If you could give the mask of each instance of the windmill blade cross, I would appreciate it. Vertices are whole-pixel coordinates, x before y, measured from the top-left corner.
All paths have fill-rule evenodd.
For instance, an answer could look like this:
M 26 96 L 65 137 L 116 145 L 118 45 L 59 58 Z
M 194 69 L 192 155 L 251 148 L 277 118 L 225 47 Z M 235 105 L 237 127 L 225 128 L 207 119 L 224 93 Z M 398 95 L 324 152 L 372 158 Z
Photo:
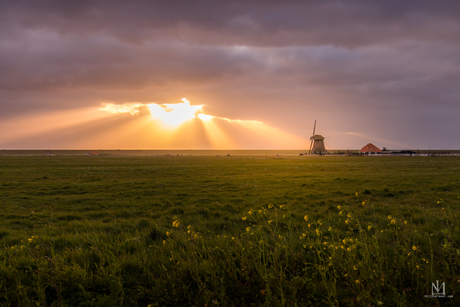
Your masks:
M 313 132 L 312 136 L 316 135 L 315 134 L 316 124 L 316 120 L 315 120 Z

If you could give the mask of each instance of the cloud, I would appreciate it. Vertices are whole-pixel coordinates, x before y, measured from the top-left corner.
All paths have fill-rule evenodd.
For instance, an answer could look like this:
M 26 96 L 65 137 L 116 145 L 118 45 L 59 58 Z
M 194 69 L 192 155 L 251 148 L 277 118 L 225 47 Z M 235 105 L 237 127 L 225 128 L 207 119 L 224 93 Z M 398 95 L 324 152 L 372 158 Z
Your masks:
M 30 0 L 26 1 L 4 2 L 2 6 L 4 24 L 8 25 L 7 29 L 39 29 L 47 31 L 54 31 L 63 36 L 104 35 L 135 44 L 161 40 L 175 40 L 190 44 L 223 45 L 230 46 L 235 44 L 268 47 L 292 45 L 331 45 L 353 47 L 378 43 L 387 43 L 411 37 L 420 40 L 433 40 L 450 41 L 458 37 L 459 31 L 458 27 L 460 4 L 455 1 L 444 1 L 440 4 L 425 0 L 415 3 L 409 0 L 393 1 L 329 1 L 234 1 L 218 2 L 209 0 L 188 2 L 189 1 L 81 1 L 77 3 L 54 0 L 37 2 Z
M 330 131 L 363 131 L 384 140 L 382 129 L 397 138 L 399 143 L 423 147 L 439 140 L 434 135 L 443 135 L 441 145 L 459 138 L 454 134 L 460 127 L 452 114 L 458 111 L 460 71 L 460 2 L 454 1 L 381 1 L 185 1 L 30 1 L 0 1 L 0 119 L 26 114 L 100 106 L 106 100 L 118 106 L 126 102 L 169 104 L 184 96 L 204 105 L 203 112 L 222 118 L 236 118 L 266 122 L 303 137 L 306 124 L 316 119 Z M 409 132 L 415 126 L 419 131 Z

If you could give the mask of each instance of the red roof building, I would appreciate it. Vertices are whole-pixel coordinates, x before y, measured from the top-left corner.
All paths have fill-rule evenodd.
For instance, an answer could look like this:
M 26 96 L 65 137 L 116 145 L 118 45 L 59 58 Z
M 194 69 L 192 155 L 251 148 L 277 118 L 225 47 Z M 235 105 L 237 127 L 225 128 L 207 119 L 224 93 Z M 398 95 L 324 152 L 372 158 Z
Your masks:
M 380 153 L 383 151 L 377 147 L 373 144 L 371 143 L 369 143 L 363 147 L 359 152 L 360 154 L 363 153 L 369 153 L 373 154 L 376 153 Z

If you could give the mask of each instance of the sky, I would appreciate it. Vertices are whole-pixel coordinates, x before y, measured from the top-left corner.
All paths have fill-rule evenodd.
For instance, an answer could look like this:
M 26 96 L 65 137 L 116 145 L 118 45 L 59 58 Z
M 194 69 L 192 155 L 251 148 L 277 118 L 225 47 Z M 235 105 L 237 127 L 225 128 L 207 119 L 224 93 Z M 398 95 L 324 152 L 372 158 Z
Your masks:
M 54 0 L 0 0 L 0 149 L 308 149 L 315 119 L 316 133 L 325 136 L 326 149 L 359 149 L 370 142 L 381 148 L 396 149 L 460 149 L 460 1 L 356 0 L 345 1 L 195 0 L 141 1 L 93 0 L 68 1 Z

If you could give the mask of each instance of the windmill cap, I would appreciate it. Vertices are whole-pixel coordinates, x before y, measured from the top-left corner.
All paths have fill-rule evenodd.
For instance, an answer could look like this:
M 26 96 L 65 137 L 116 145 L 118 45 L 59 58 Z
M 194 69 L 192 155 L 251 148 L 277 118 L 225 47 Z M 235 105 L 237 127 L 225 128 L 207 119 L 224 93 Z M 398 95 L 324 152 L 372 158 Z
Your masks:
M 315 134 L 315 135 L 311 137 L 311 139 L 316 140 L 324 140 L 324 137 L 320 135 Z

